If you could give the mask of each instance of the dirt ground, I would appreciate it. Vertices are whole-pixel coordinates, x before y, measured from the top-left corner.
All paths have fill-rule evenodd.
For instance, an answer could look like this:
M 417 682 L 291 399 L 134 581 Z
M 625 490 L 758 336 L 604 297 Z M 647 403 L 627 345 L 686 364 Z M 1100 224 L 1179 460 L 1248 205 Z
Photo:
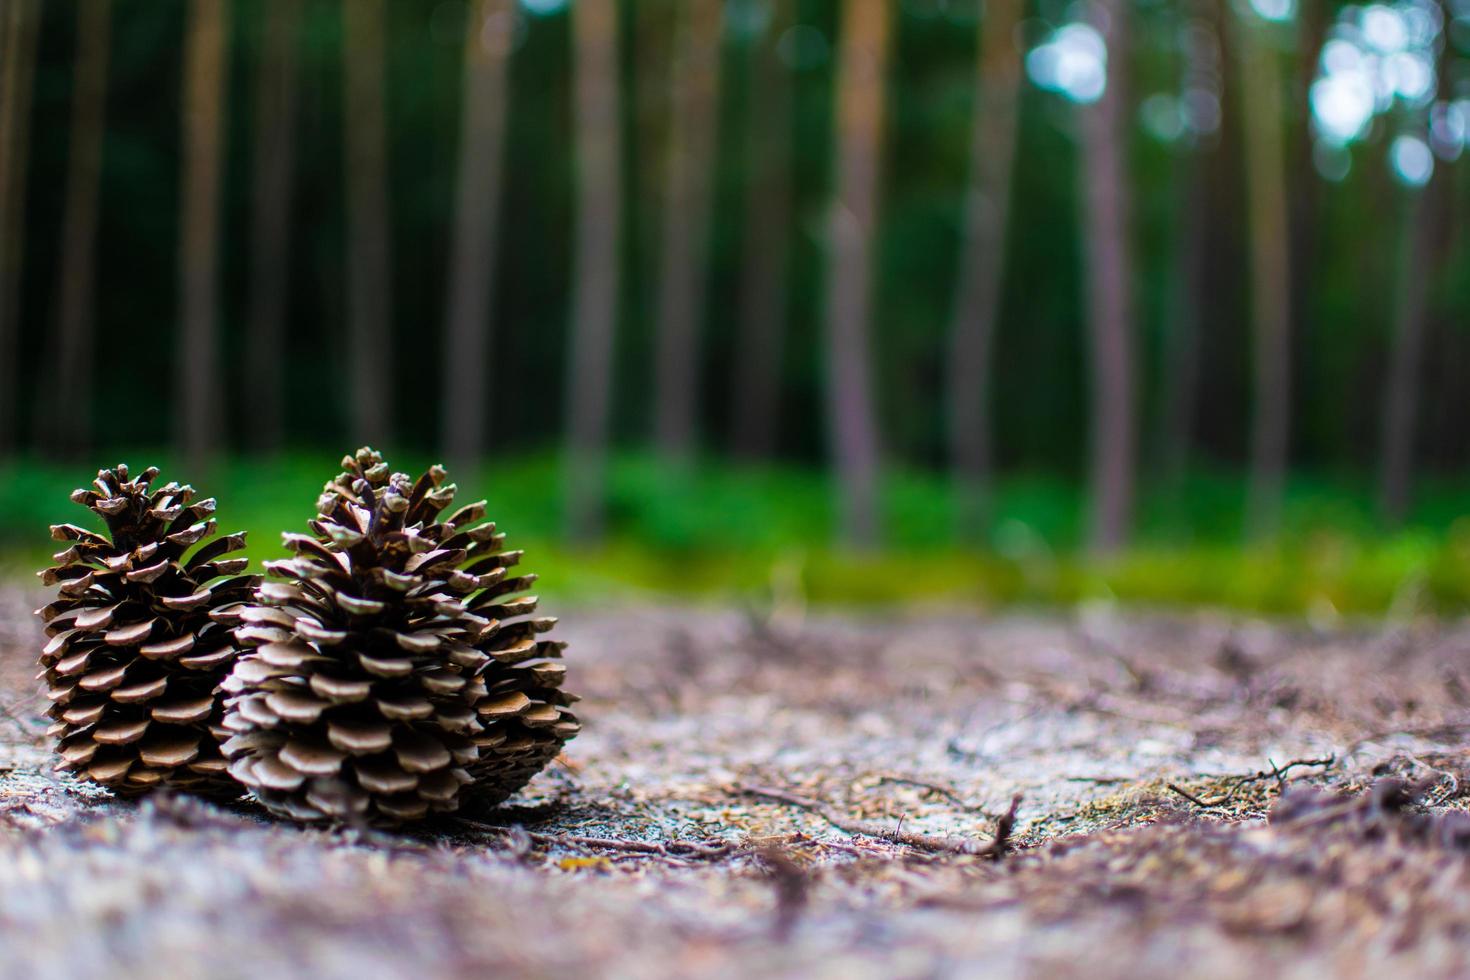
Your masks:
M 0 975 L 23 977 L 725 976 L 918 977 L 962 976 L 1219 977 L 1470 975 L 1470 779 L 1462 746 L 1470 727 L 1470 624 L 1416 623 L 1322 632 L 1213 616 L 1146 616 L 1105 611 L 983 619 L 920 613 L 764 620 L 736 611 L 643 608 L 562 613 L 572 689 L 583 695 L 584 735 L 511 806 L 428 825 L 412 835 L 302 829 L 267 819 L 247 803 L 221 809 L 176 796 L 128 804 L 50 772 L 30 670 L 39 633 L 28 614 L 36 596 L 0 590 Z M 1019 794 L 1014 830 L 998 845 L 993 836 Z

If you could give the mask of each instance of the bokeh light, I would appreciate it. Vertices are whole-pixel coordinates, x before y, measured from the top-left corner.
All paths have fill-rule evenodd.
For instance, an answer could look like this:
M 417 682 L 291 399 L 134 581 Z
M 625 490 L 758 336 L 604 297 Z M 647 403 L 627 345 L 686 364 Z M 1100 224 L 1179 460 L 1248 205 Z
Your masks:
M 1434 105 L 1429 115 L 1429 130 L 1431 147 L 1437 156 L 1446 161 L 1454 161 L 1461 155 L 1470 127 L 1470 98 L 1454 102 L 1447 102 Z
M 550 16 L 561 12 L 567 8 L 570 0 L 520 0 L 521 7 L 532 15 L 541 16 Z
M 1296 10 L 1295 0 L 1249 0 L 1252 11 L 1258 16 L 1269 21 L 1278 22 L 1288 21 L 1294 17 Z
M 1390 160 L 1394 176 L 1403 184 L 1410 187 L 1423 187 L 1431 179 L 1434 169 L 1434 159 L 1429 147 L 1424 141 L 1415 136 L 1401 135 L 1394 139 L 1390 151 Z
M 1169 93 L 1157 93 L 1146 98 L 1140 108 L 1140 119 L 1146 131 L 1152 136 L 1162 142 L 1173 142 L 1184 136 L 1187 130 L 1187 123 L 1182 100 Z
M 1089 104 L 1097 101 L 1105 92 L 1107 80 L 1107 47 L 1102 35 L 1089 24 L 1074 22 L 1057 29 L 1046 42 L 1033 49 L 1026 58 L 1026 71 L 1033 82 L 1043 89 L 1056 92 L 1079 104 Z
M 1440 82 L 1436 65 L 1441 46 L 1446 43 L 1441 7 L 1432 0 L 1401 0 L 1395 3 L 1352 4 L 1340 10 L 1318 60 L 1318 73 L 1309 94 L 1313 128 L 1319 146 L 1313 157 L 1323 176 L 1339 181 L 1347 172 L 1342 151 L 1387 129 L 1403 133 L 1393 140 L 1387 155 L 1395 178 L 1409 186 L 1421 186 L 1432 175 L 1435 157 L 1452 161 L 1463 151 L 1468 120 L 1456 101 L 1435 101 Z M 1374 125 L 1379 118 L 1394 120 L 1389 127 Z M 1456 3 L 1456 15 L 1470 4 Z M 1408 133 L 1427 133 L 1427 139 Z
M 1330 143 L 1345 144 L 1357 139 L 1366 129 L 1374 114 L 1373 90 L 1367 78 L 1360 74 L 1343 72 L 1328 75 L 1317 80 L 1312 86 L 1310 94 L 1311 105 L 1318 133 Z

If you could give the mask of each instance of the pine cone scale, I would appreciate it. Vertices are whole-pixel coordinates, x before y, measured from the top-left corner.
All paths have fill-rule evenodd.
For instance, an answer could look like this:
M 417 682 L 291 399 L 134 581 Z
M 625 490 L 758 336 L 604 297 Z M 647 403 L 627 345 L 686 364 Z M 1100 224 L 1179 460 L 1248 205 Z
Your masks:
M 152 679 L 134 683 L 127 686 L 114 689 L 110 695 L 111 700 L 123 703 L 135 703 L 148 701 L 154 699 L 167 690 L 168 682 L 167 677 L 157 677 Z
M 213 713 L 215 698 L 213 693 L 198 697 L 170 699 L 154 705 L 150 713 L 153 720 L 168 724 L 188 725 L 205 721 Z
M 140 645 L 138 649 L 139 655 L 149 660 L 175 660 L 194 649 L 197 643 L 197 637 L 191 633 L 187 633 L 181 636 L 153 643 Z
M 353 756 L 371 755 L 388 750 L 392 745 L 392 728 L 388 724 L 366 721 L 335 720 L 328 723 L 327 728 L 328 741 L 336 748 Z

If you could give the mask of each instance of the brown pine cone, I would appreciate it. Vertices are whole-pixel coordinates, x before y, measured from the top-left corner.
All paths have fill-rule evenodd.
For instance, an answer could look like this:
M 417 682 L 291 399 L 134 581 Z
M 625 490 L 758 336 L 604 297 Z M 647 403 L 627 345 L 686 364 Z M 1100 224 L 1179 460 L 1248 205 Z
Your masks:
M 490 805 L 506 798 L 554 758 L 580 726 L 567 707 L 577 699 L 560 690 L 565 668 L 544 658 L 559 658 L 565 644 L 536 638 L 556 621 L 533 617 L 535 597 L 511 598 L 529 588 L 536 576 L 506 577 L 522 553 L 503 550 L 504 536 L 483 520 L 483 500 L 439 519 L 456 492 L 438 465 L 416 480 L 390 471 L 379 454 L 365 448 L 343 460 L 344 473 L 326 485 L 309 535 L 283 535 L 294 558 L 266 564 L 272 578 L 257 588 L 257 606 L 242 610 L 239 643 L 257 649 L 242 656 L 226 685 L 229 770 L 270 810 L 294 819 L 398 823 L 457 808 L 468 798 Z
M 245 534 L 230 535 L 193 548 L 216 532 L 215 499 L 194 501 L 194 488 L 171 482 L 155 490 L 151 486 L 159 471 L 151 467 L 132 480 L 123 464 L 99 472 L 93 487 L 76 490 L 70 499 L 93 510 L 106 525 L 107 535 L 69 524 L 52 526 L 52 538 L 72 544 L 53 558 L 58 564 L 39 573 L 46 586 L 57 586 L 59 598 L 38 611 L 50 640 L 39 657 L 61 762 L 57 768 L 77 772 L 122 794 L 137 794 L 161 785 L 237 797 L 242 790 L 226 775 L 226 763 L 219 750 L 221 707 L 215 695 L 238 654 L 229 626 L 212 617 L 249 597 L 257 579 L 236 575 L 248 565 L 245 558 L 223 559 L 244 546 Z

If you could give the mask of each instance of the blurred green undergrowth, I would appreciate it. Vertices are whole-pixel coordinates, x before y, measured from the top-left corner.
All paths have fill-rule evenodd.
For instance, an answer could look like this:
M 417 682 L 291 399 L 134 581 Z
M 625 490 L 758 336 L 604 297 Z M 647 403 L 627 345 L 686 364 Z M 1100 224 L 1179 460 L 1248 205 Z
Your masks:
M 465 500 L 483 497 L 513 546 L 530 549 L 526 567 L 541 574 L 543 595 L 585 603 L 668 596 L 749 603 L 811 603 L 861 607 L 912 604 L 982 607 L 1110 600 L 1156 606 L 1208 606 L 1317 618 L 1390 613 L 1470 611 L 1470 516 L 1461 515 L 1470 483 L 1424 481 L 1409 523 L 1390 533 L 1376 520 L 1370 485 L 1359 479 L 1298 475 L 1289 484 L 1283 534 L 1269 542 L 1242 544 L 1244 480 L 1234 473 L 1194 473 L 1173 487 L 1146 486 L 1133 548 L 1111 559 L 1094 561 L 1078 551 L 1086 505 L 1077 483 L 1060 477 L 1014 476 L 999 481 L 988 534 L 972 548 L 956 543 L 954 494 L 940 475 L 899 471 L 889 474 L 884 499 L 886 549 L 876 554 L 851 554 L 832 547 L 833 497 L 828 477 L 808 469 L 700 464 L 673 470 L 644 455 L 619 455 L 610 466 L 609 530 L 604 543 L 592 548 L 570 547 L 561 536 L 562 472 L 558 458 L 549 454 L 504 459 L 455 476 Z M 204 493 L 219 496 L 222 527 L 249 531 L 252 559 L 278 557 L 280 530 L 303 530 L 322 483 L 338 471 L 330 456 L 290 455 L 268 459 L 230 458 L 193 480 Z M 46 525 L 63 521 L 86 523 L 87 513 L 67 499 L 71 489 L 88 481 L 94 468 L 23 459 L 0 465 L 0 572 L 13 580 L 41 566 L 53 550 Z M 168 479 L 178 472 L 163 453 L 135 452 L 111 456 L 139 467 L 156 461 Z M 406 453 L 389 456 L 396 468 L 413 470 L 429 463 L 428 457 Z

